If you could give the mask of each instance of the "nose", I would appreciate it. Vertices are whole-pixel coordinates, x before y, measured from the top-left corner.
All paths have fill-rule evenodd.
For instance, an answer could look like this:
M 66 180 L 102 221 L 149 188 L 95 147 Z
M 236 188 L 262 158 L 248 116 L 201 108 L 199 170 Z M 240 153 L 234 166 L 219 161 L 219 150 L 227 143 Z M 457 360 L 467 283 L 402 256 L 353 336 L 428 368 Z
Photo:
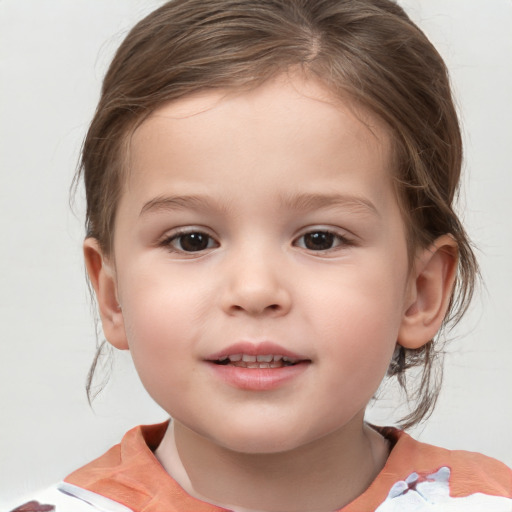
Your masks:
M 281 264 L 272 255 L 252 252 L 244 256 L 238 253 L 235 261 L 230 262 L 224 276 L 225 280 L 222 298 L 222 307 L 229 315 L 246 314 L 252 316 L 265 316 L 276 317 L 285 315 L 289 312 L 292 303 L 290 291 L 286 276 Z

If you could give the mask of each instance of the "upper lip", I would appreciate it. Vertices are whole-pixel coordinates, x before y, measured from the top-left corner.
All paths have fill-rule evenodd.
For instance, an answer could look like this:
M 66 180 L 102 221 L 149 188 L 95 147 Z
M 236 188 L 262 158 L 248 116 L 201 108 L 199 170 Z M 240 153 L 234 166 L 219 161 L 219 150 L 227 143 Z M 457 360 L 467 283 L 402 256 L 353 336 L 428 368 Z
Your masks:
M 257 343 L 247 342 L 244 341 L 233 344 L 223 349 L 208 356 L 206 359 L 210 361 L 219 361 L 235 355 L 262 356 L 270 355 L 283 357 L 293 361 L 300 361 L 309 360 L 309 358 L 303 355 L 293 352 L 278 344 L 273 342 L 267 341 Z

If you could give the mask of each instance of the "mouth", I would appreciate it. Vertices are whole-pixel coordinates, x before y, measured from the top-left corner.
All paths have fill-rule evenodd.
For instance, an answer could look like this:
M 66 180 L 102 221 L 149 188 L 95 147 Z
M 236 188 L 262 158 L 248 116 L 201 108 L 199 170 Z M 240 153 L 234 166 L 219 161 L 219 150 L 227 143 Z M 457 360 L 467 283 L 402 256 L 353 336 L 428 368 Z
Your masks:
M 252 369 L 267 369 L 288 367 L 307 361 L 291 357 L 275 354 L 254 355 L 242 353 L 230 355 L 224 356 L 212 361 L 215 364 L 222 366 L 229 366 Z
M 304 355 L 292 352 L 284 346 L 270 341 L 256 342 L 243 341 L 231 345 L 218 352 L 211 354 L 206 359 L 216 378 L 232 387 L 246 391 L 256 392 L 271 391 L 286 386 L 288 382 L 298 378 L 305 373 L 312 363 L 311 359 Z

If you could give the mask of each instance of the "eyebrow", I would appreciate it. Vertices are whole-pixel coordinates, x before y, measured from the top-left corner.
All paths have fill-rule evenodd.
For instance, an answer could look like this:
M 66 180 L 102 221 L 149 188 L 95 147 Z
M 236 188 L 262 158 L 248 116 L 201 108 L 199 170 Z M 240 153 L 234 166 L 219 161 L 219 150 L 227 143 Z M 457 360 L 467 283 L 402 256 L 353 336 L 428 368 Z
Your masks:
M 161 211 L 172 211 L 191 208 L 196 209 L 214 209 L 222 211 L 228 210 L 226 206 L 203 196 L 191 195 L 182 195 L 178 196 L 158 196 L 146 202 L 141 209 L 139 216 L 142 216 L 148 213 L 155 213 Z
M 313 193 L 300 193 L 280 197 L 281 203 L 285 208 L 292 210 L 303 210 L 310 211 L 319 209 L 334 208 L 338 207 L 359 210 L 381 217 L 380 213 L 372 202 L 366 198 L 352 195 Z M 203 209 L 201 210 L 214 209 L 220 211 L 228 211 L 227 205 L 218 202 L 206 197 L 195 195 L 184 195 L 182 196 L 158 196 L 146 202 L 141 209 L 139 216 L 162 211 L 173 211 L 183 209 Z
M 359 210 L 381 217 L 381 215 L 375 205 L 368 198 L 353 195 L 313 193 L 301 193 L 280 197 L 284 206 L 292 210 L 314 210 L 334 207 L 349 208 L 353 210 Z

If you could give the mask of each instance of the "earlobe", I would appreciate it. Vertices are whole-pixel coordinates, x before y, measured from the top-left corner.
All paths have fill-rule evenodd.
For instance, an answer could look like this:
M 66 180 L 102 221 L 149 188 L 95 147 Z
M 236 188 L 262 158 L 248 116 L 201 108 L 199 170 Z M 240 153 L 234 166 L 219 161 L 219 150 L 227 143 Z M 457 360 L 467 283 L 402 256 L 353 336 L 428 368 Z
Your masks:
M 128 345 L 125 332 L 123 313 L 119 305 L 115 275 L 115 271 L 107 258 L 105 258 L 97 240 L 93 238 L 87 238 L 83 246 L 85 262 L 90 281 L 93 287 L 95 292 L 104 333 L 105 337 L 110 344 L 119 349 L 124 350 L 128 349 Z
M 409 295 L 398 336 L 398 344 L 409 349 L 418 349 L 433 338 L 441 327 L 449 306 L 455 279 L 458 259 L 457 244 L 451 235 L 443 235 L 437 239 L 427 248 L 422 250 L 417 254 L 409 285 Z

